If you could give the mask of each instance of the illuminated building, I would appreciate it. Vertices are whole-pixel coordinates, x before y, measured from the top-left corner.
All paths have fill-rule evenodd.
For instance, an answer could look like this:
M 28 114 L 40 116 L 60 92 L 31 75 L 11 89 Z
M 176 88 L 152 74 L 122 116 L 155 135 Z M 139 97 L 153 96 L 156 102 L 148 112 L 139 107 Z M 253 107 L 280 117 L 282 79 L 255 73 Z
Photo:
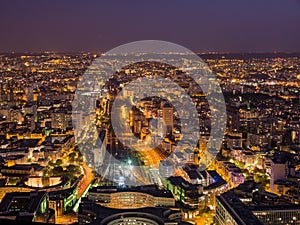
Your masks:
M 275 181 L 286 178 L 288 174 L 288 163 L 286 159 L 280 158 L 273 158 L 271 162 L 271 168 L 270 185 L 270 191 L 274 193 L 275 193 L 275 185 L 274 187 Z
M 173 111 L 174 111 L 172 106 L 168 103 L 166 103 L 163 105 L 162 112 L 162 118 L 166 127 L 166 132 L 168 133 L 172 133 L 173 128 L 174 124 Z M 162 133 L 164 132 L 160 132 L 158 133 Z M 164 123 L 159 123 L 162 124 Z
M 31 221 L 34 222 L 48 222 L 53 215 L 49 210 L 48 205 L 48 196 L 46 192 L 21 192 L 17 193 L 7 193 L 0 203 L 0 217 L 11 218 L 11 219 Z
M 208 207 L 213 210 L 215 209 L 216 196 L 220 195 L 228 190 L 228 185 L 227 183 L 216 171 L 212 170 L 200 170 L 198 166 L 191 164 L 183 167 L 183 170 L 185 174 L 184 177 L 192 184 L 199 184 L 203 186 L 203 193 L 205 197 L 205 206 Z
M 251 210 L 256 217 L 265 225 L 283 225 L 281 224 L 289 225 L 293 225 L 300 224 L 300 206 L 298 205 L 277 205 L 275 206 L 256 206 L 251 208 Z
M 186 159 L 188 163 L 195 163 L 195 159 L 198 157 L 196 153 L 194 153 L 196 152 L 190 149 L 191 148 L 186 148 L 183 153 L 185 157 L 185 159 Z
M 36 171 L 34 166 L 25 164 L 23 165 L 16 165 L 9 167 L 4 167 L 1 169 L 1 173 L 8 176 L 10 175 L 13 176 L 19 176 L 34 175 L 35 171 Z
M 8 116 L 9 121 L 17 123 L 22 123 L 24 120 L 24 115 L 23 117 L 22 113 L 20 109 L 10 109 Z
M 41 188 L 45 187 L 43 183 L 43 177 L 39 176 L 30 176 L 32 177 L 28 177 L 25 181 L 24 184 L 28 186 L 29 187 L 35 188 L 37 187 Z M 48 180 L 48 185 L 46 187 L 56 186 L 61 184 L 67 179 L 64 177 L 49 177 Z
M 236 187 L 241 184 L 244 183 L 245 179 L 243 174 L 241 170 L 233 163 L 225 161 L 217 161 L 217 166 L 219 170 L 225 172 L 225 175 L 227 179 L 227 181 L 230 181 L 230 184 L 234 187 Z
M 172 176 L 173 176 L 174 172 L 174 165 L 172 161 L 168 160 L 161 160 L 159 164 L 159 172 L 162 177 L 166 178 Z
M 32 102 L 34 99 L 33 87 L 31 86 L 29 86 L 25 88 L 26 101 L 28 102 Z
M 107 137 L 107 132 L 105 131 L 101 131 L 96 142 L 96 146 L 93 147 L 93 162 L 89 162 L 92 164 L 90 165 L 95 165 L 95 168 L 102 166 L 104 159 L 106 151 L 107 141 L 106 143 Z
M 180 203 L 180 207 L 184 212 L 184 218 L 189 219 L 193 219 L 199 212 L 199 210 L 203 209 L 205 206 L 205 197 L 203 193 L 203 186 L 199 184 L 192 184 L 187 181 L 181 177 L 179 176 L 172 176 L 164 180 L 163 184 L 165 188 L 166 189 L 172 192 L 173 195 L 176 200 Z
M 107 225 L 105 224 L 116 225 L 122 224 L 127 225 L 135 225 L 139 224 L 148 225 L 165 225 L 169 224 L 176 225 L 191 225 L 189 223 L 182 221 L 182 214 L 180 210 L 172 209 L 165 207 L 151 207 L 132 209 L 120 209 L 108 208 L 85 200 L 80 206 L 79 213 L 79 224 L 81 225 L 85 224 L 96 225 Z
M 240 133 L 231 133 L 225 136 L 227 144 L 228 149 L 229 148 L 240 147 L 242 147 L 242 134 Z
M 53 202 L 52 203 L 51 208 L 52 206 L 54 210 L 63 210 L 64 213 L 68 208 L 72 208 L 76 203 L 78 199 L 78 187 L 76 183 L 71 188 L 60 190 L 49 192 L 49 200 Z M 56 207 L 55 205 L 56 203 Z
M 31 192 L 32 190 L 32 189 L 24 187 L 12 186 L 2 186 L 4 187 L 0 187 L 0 202 L 3 199 L 6 193 L 10 193 L 25 192 Z
M 227 192 L 219 196 L 217 196 L 216 207 L 216 214 L 215 221 L 217 225 L 263 225 L 253 213 L 248 209 L 247 208 L 238 197 L 231 192 Z
M 240 218 L 245 217 L 247 220 L 246 214 L 252 214 L 260 220 L 262 224 L 269 225 L 275 225 L 284 224 L 288 225 L 299 224 L 300 220 L 300 210 L 299 205 L 291 204 L 290 200 L 282 196 L 267 192 L 262 189 L 260 184 L 252 181 L 247 181 L 238 187 L 227 192 L 223 194 L 219 197 L 217 197 L 217 214 L 216 219 L 219 221 L 225 220 L 230 221 L 234 219 L 236 213 Z M 231 215 L 227 215 L 228 212 Z M 233 218 L 228 218 L 231 216 Z
M 51 118 L 51 126 L 53 129 L 57 129 L 66 130 L 68 126 L 68 122 L 66 113 L 62 111 L 60 112 L 56 112 L 52 113 Z
M 128 188 L 122 188 L 111 186 L 103 186 L 95 187 L 90 190 L 87 198 L 82 199 L 79 209 L 79 224 L 113 224 L 125 224 L 129 225 L 138 224 L 148 225 L 179 224 L 190 224 L 182 221 L 182 211 L 175 207 L 175 200 L 170 191 L 160 189 L 155 185 L 146 185 L 148 186 L 143 186 Z
M 205 205 L 211 209 L 211 210 L 215 210 L 216 208 L 216 197 L 225 192 L 228 190 L 228 185 L 226 181 L 215 171 L 207 171 L 207 186 L 204 187 L 203 192 L 205 196 Z
M 175 200 L 172 195 L 170 191 L 162 190 L 158 189 L 157 185 L 150 185 L 148 186 L 143 186 L 131 188 L 122 188 L 103 186 L 95 187 L 89 191 L 88 199 L 101 205 L 111 208 L 128 209 L 132 208 L 155 207 L 175 207 Z

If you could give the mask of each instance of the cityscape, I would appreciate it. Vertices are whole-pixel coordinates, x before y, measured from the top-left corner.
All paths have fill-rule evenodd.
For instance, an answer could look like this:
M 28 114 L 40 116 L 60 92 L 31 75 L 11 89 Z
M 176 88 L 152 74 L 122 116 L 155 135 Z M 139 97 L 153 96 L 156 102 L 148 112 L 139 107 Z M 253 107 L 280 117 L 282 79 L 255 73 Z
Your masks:
M 199 54 L 215 74 L 224 94 L 227 112 L 227 125 L 221 148 L 214 160 L 204 170 L 198 165 L 208 148 L 207 141 L 211 129 L 209 107 L 204 93 L 194 88 L 192 81 L 181 69 L 155 63 L 138 63 L 120 70 L 106 83 L 105 96 L 100 96 L 94 104 L 95 112 L 84 121 L 80 121 L 80 134 L 74 134 L 72 119 L 72 103 L 79 80 L 85 70 L 100 55 L 90 53 L 72 54 L 45 53 L 41 54 L 1 54 L 1 155 L 0 218 L 36 222 L 66 224 L 132 224 L 131 222 L 151 224 L 183 224 L 187 223 L 210 224 L 300 224 L 299 195 L 300 170 L 299 148 L 300 138 L 299 115 L 300 55 L 284 53 L 262 54 Z M 191 96 L 199 115 L 200 127 L 199 141 L 195 147 L 183 143 L 179 149 L 175 147 L 182 136 L 181 128 L 183 121 L 176 110 L 168 101 L 155 97 L 144 98 L 129 112 L 120 112 L 134 135 L 139 141 L 129 148 L 117 138 L 110 121 L 112 102 L 130 79 L 145 76 L 150 70 L 152 74 L 169 76 Z M 97 126 L 97 136 L 101 140 L 100 155 L 97 153 L 99 146 L 92 148 L 83 144 L 93 137 L 89 124 L 92 120 Z M 99 163 L 108 162 L 104 151 L 109 157 L 114 156 L 123 166 L 111 161 L 104 170 L 98 170 Z M 153 143 L 154 148 L 145 149 L 141 142 Z M 154 145 L 160 138 L 164 140 L 158 145 Z M 127 90 L 123 95 L 134 96 Z M 163 122 L 153 118 L 161 118 Z
M 229 0 L 200 1 L 122 0 L 99 1 L 9 0 L 0 3 L 0 225 L 168 225 L 300 225 L 300 28 L 300 0 L 253 0 L 249 1 Z

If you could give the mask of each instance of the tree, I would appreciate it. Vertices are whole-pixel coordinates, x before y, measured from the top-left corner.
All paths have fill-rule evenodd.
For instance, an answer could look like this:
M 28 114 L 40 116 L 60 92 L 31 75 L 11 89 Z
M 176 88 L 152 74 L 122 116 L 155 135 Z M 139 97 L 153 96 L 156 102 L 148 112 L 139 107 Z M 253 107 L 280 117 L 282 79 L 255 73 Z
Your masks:
M 52 173 L 54 176 L 59 176 L 63 175 L 63 168 L 61 166 L 57 166 L 53 168 Z
M 45 177 L 49 176 L 50 172 L 51 174 L 51 169 L 48 165 L 47 167 L 43 168 L 42 173 L 43 171 L 43 176 Z
M 9 177 L 8 182 L 10 185 L 17 185 L 19 181 L 19 178 L 13 177 Z
M 263 187 L 267 187 L 265 186 L 269 183 L 269 179 L 268 176 L 264 174 L 262 175 L 256 174 L 254 177 L 254 181 L 258 183 L 261 183 Z
M 83 156 L 79 151 L 78 157 L 78 161 L 81 165 L 82 164 L 84 160 Z
M 56 166 L 61 166 L 62 164 L 62 160 L 61 159 L 57 159 L 56 162 Z
M 69 161 L 74 162 L 75 161 L 76 153 L 73 152 L 68 155 L 69 159 Z
M 48 163 L 49 166 L 54 167 L 55 166 L 55 162 L 51 161 Z
M 71 164 L 66 167 L 66 168 L 68 172 L 69 173 L 76 174 L 80 174 L 81 172 L 81 171 L 80 167 L 72 164 Z
M 43 187 L 46 187 L 50 185 L 50 181 L 49 177 L 42 177 L 42 183 Z

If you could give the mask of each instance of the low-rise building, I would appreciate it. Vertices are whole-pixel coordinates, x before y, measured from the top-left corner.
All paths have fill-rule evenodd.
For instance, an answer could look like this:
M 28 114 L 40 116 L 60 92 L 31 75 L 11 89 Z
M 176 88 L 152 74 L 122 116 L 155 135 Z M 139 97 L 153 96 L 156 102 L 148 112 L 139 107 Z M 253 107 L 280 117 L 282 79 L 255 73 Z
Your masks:
M 132 208 L 155 207 L 175 207 L 175 200 L 172 195 L 170 191 L 164 190 L 159 189 L 156 185 L 149 185 L 147 186 L 142 186 L 129 188 L 125 188 L 112 186 L 103 186 L 95 187 L 90 190 L 88 195 L 88 199 L 101 205 L 111 208 L 127 208 L 125 209 Z

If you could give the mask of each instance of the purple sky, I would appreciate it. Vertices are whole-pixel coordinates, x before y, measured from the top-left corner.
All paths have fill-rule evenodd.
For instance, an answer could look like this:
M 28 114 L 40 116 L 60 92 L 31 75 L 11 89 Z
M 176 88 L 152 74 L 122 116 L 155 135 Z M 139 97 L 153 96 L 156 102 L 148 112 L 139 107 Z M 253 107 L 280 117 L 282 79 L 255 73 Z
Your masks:
M 151 39 L 164 40 L 180 44 L 196 52 L 207 52 L 211 51 L 226 52 L 266 52 L 277 51 L 300 52 L 300 0 L 180 0 L 108 0 L 104 1 L 100 0 L 1 0 L 0 5 L 0 52 L 47 51 L 106 51 L 121 44 L 133 41 Z

